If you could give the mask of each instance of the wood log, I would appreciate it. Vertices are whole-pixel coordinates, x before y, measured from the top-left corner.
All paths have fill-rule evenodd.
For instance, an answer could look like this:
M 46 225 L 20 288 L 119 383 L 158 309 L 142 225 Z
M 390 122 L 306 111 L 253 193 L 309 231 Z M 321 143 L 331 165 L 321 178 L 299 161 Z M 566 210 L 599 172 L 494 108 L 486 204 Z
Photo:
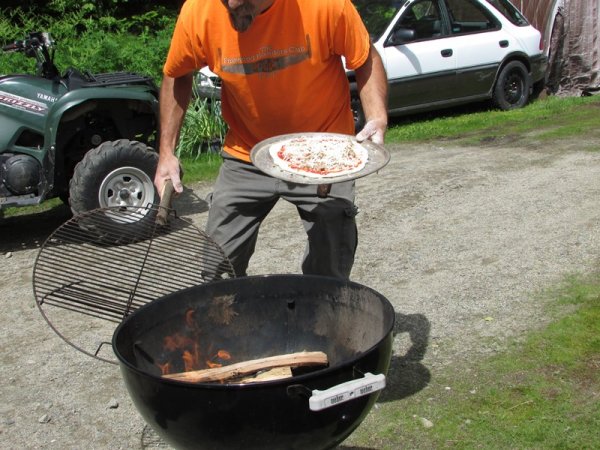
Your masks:
M 224 381 L 233 378 L 237 378 L 263 370 L 281 367 L 289 367 L 326 366 L 329 362 L 326 354 L 322 352 L 299 352 L 295 353 L 275 356 L 241 362 L 217 368 L 192 371 L 163 375 L 164 378 L 190 382 L 205 382 Z
M 227 383 L 244 384 L 249 384 L 259 382 L 279 380 L 293 377 L 292 368 L 288 366 L 286 367 L 282 367 L 270 369 L 262 371 L 255 375 L 248 376 L 238 379 L 229 379 Z

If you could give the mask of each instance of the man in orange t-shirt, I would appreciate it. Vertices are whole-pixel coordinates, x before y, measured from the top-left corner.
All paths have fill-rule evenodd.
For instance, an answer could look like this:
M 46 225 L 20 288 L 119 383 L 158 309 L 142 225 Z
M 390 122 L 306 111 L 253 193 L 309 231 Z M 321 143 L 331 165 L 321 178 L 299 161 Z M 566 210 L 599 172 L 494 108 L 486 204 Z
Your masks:
M 211 199 L 206 231 L 223 249 L 231 261 L 237 276 L 245 275 L 255 245 L 259 226 L 280 197 L 296 205 L 309 238 L 302 266 L 302 272 L 348 278 L 353 264 L 357 240 L 354 199 L 354 181 L 336 183 L 330 186 L 301 185 L 278 180 L 263 173 L 251 164 L 249 154 L 252 147 L 262 140 L 281 134 L 308 132 L 354 133 L 354 123 L 350 105 L 350 92 L 342 60 L 355 72 L 360 96 L 367 123 L 357 136 L 358 140 L 370 139 L 377 143 L 383 143 L 387 122 L 386 102 L 387 82 L 382 63 L 356 10 L 350 0 L 186 0 L 178 19 L 165 65 L 160 97 L 161 115 L 160 156 L 154 183 L 161 193 L 165 180 L 171 179 L 177 192 L 182 192 L 178 161 L 174 154 L 180 129 L 190 99 L 194 72 L 206 65 L 222 79 L 222 114 L 229 127 L 223 148 L 223 162 Z

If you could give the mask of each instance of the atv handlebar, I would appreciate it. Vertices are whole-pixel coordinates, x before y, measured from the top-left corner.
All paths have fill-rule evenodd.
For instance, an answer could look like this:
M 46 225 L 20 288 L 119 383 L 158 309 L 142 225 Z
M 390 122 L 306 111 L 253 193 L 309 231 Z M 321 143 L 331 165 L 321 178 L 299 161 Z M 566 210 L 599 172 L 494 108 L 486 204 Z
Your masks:
M 2 46 L 2 50 L 5 52 L 11 52 L 20 50 L 24 47 L 23 42 L 24 41 L 15 41 L 14 43 Z
M 31 57 L 36 59 L 37 74 L 48 79 L 53 79 L 60 75 L 53 61 L 54 51 L 53 46 L 54 42 L 51 38 L 49 32 L 32 32 L 23 40 L 19 40 L 15 41 L 11 44 L 5 45 L 1 48 L 5 52 L 23 52 L 26 56 Z
M 23 51 L 29 56 L 33 56 L 36 50 L 52 48 L 53 42 L 48 32 L 32 32 L 23 40 L 18 40 L 3 46 L 2 50 L 6 52 Z

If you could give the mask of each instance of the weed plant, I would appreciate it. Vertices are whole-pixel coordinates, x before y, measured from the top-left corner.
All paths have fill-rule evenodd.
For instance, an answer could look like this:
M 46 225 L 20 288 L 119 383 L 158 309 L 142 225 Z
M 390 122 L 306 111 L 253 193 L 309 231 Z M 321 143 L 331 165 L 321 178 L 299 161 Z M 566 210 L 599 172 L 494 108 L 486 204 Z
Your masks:
M 182 127 L 177 152 L 177 156 L 181 159 L 186 159 L 197 160 L 202 153 L 218 152 L 227 130 L 227 126 L 221 116 L 220 105 L 219 101 L 205 99 L 194 95 L 192 100 L 187 110 Z

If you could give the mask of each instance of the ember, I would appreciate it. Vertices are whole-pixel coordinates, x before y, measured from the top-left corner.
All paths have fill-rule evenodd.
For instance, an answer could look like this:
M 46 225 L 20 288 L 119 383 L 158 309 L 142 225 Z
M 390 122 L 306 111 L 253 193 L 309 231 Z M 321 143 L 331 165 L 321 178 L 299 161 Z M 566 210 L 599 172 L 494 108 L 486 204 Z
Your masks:
M 210 343 L 204 350 L 201 346 L 201 331 L 195 318 L 196 310 L 189 308 L 184 315 L 184 326 L 181 330 L 171 335 L 167 336 L 163 339 L 163 357 L 156 364 L 161 370 L 162 375 L 167 375 L 176 372 L 186 372 L 198 370 L 218 368 L 223 367 L 223 362 L 231 360 L 230 352 L 221 349 L 213 353 Z

